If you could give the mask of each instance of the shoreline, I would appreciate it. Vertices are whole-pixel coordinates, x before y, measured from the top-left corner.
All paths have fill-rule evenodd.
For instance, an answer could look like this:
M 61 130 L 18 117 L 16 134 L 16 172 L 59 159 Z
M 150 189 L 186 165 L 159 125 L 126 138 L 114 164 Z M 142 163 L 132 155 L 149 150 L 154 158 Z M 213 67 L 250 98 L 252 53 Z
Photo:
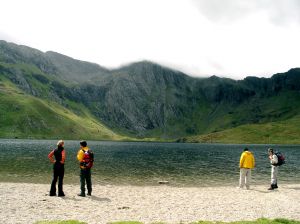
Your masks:
M 104 187 L 118 187 L 123 188 L 121 187 L 130 188 L 130 187 L 137 188 L 147 188 L 164 187 L 185 189 L 194 188 L 200 189 L 211 188 L 235 188 L 239 185 L 238 181 L 233 182 L 233 183 L 228 182 L 220 184 L 221 183 L 214 183 L 218 186 L 214 186 L 212 183 L 208 184 L 196 185 L 198 184 L 178 184 L 164 180 L 159 181 L 151 183 L 133 184 L 123 183 L 105 182 L 97 181 L 93 176 L 92 182 L 93 186 Z M 21 180 L 19 181 L 10 180 L 2 181 L 0 179 L 0 185 L 3 184 L 18 184 L 16 185 L 22 184 L 27 185 L 25 184 L 34 185 L 51 185 L 51 182 L 53 177 L 51 175 L 47 181 L 36 182 L 32 181 L 33 182 Z M 62 186 L 69 186 L 80 187 L 80 182 L 79 177 L 76 176 L 77 181 L 65 181 L 64 179 L 64 185 Z M 265 188 L 269 188 L 270 184 L 257 182 L 250 185 L 256 188 L 261 188 L 261 189 Z M 298 184 L 300 189 L 300 184 L 297 183 L 299 182 L 285 182 L 281 181 L 279 186 L 298 186 Z M 163 183 L 158 183 L 161 182 Z
M 267 145 L 288 146 L 300 146 L 300 142 L 298 143 L 276 143 L 278 142 L 272 143 L 267 142 L 265 143 L 259 143 L 239 142 L 229 142 L 231 143 L 225 142 L 195 142 L 191 141 L 185 142 L 180 142 L 176 141 L 179 139 L 173 139 L 169 141 L 165 140 L 131 140 L 126 138 L 128 137 L 125 137 L 125 139 L 118 140 L 108 139 L 85 139 L 86 141 L 97 142 L 107 142 L 128 143 L 164 143 L 185 144 L 192 144 L 213 145 L 240 145 L 244 146 L 245 145 Z M 12 138 L 0 137 L 0 140 L 23 140 L 28 141 L 26 140 L 49 141 L 56 141 L 60 138 L 35 138 Z M 79 139 L 64 139 L 65 142 L 70 141 L 74 141 L 78 142 L 81 140 Z M 149 138 L 145 138 L 147 139 L 151 139 L 151 137 Z
M 266 185 L 255 185 L 251 186 L 251 190 L 246 190 L 238 189 L 234 186 L 202 187 L 178 187 L 166 185 L 150 186 L 129 186 L 101 185 L 97 184 L 93 185 L 92 197 L 81 197 L 77 196 L 80 190 L 80 184 L 69 184 L 64 186 L 65 197 L 48 197 L 50 184 L 18 183 L 0 182 L 0 207 L 1 205 L 0 215 L 5 223 L 32 223 L 43 220 L 65 220 L 74 219 L 92 224 L 106 223 L 114 221 L 124 221 L 131 220 L 140 221 L 144 223 L 162 222 L 169 223 L 188 223 L 201 220 L 210 221 L 222 221 L 227 222 L 232 221 L 251 220 L 255 220 L 259 218 L 282 218 L 300 220 L 300 199 L 299 194 L 300 188 L 300 184 L 287 184 L 279 185 L 279 189 L 274 191 L 268 191 Z

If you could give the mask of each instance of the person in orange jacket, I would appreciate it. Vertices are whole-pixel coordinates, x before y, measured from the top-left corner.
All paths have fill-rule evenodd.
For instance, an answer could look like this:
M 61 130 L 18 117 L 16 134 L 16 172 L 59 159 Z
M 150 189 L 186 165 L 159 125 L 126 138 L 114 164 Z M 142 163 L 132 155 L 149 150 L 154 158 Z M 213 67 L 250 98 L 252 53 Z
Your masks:
M 255 166 L 255 159 L 253 153 L 248 150 L 248 148 L 245 148 L 243 153 L 241 154 L 239 166 L 240 168 L 240 175 L 239 188 L 241 188 L 242 189 L 245 185 L 247 190 L 251 189 L 250 188 L 251 172 L 251 171 Z
M 53 163 L 53 179 L 51 184 L 50 195 L 51 196 L 56 196 L 56 185 L 58 179 L 58 196 L 61 197 L 65 196 L 64 192 L 63 191 L 63 187 L 64 169 L 64 165 L 66 156 L 64 146 L 64 142 L 63 140 L 59 140 L 57 143 L 57 148 L 51 151 L 48 155 L 48 157 L 51 163 Z

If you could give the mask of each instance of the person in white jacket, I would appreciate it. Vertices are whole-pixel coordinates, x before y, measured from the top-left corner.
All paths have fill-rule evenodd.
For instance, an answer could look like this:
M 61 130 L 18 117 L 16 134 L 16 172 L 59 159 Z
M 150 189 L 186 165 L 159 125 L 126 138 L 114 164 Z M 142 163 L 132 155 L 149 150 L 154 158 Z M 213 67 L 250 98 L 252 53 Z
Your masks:
M 271 148 L 268 149 L 269 158 L 271 165 L 271 186 L 267 189 L 269 190 L 273 190 L 279 187 L 277 185 L 278 167 L 277 165 L 278 163 L 278 158 L 274 152 L 275 151 Z

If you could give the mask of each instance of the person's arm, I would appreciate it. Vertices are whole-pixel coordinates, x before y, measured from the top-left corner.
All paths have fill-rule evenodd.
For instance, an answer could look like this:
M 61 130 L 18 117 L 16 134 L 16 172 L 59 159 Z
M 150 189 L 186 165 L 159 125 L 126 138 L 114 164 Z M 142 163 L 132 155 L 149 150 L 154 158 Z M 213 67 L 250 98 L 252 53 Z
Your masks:
M 62 152 L 62 160 L 60 161 L 62 165 L 63 164 L 65 163 L 66 154 L 64 149 Z
M 253 162 L 253 168 L 255 168 L 255 158 L 252 154 Z
M 54 154 L 54 150 L 52 150 L 48 155 L 48 157 L 51 163 L 55 163 L 55 161 L 53 157 Z
M 82 162 L 84 155 L 82 150 L 80 149 L 77 154 L 77 158 L 79 162 Z
M 240 158 L 240 163 L 239 167 L 242 168 L 243 166 L 243 164 L 245 159 L 245 155 L 243 152 Z

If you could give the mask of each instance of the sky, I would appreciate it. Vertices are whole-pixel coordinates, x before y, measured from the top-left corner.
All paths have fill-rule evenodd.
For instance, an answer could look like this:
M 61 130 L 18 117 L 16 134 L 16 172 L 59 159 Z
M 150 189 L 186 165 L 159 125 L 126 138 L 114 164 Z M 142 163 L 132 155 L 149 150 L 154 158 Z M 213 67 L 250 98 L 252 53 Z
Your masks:
M 35 48 L 44 52 L 49 51 L 54 51 L 77 59 L 96 63 L 107 68 L 115 68 L 126 64 L 143 60 L 147 60 L 176 69 L 195 77 L 206 77 L 214 75 L 236 79 L 242 79 L 247 76 L 270 77 L 276 73 L 285 72 L 294 67 L 300 67 L 300 0 L 42 0 L 0 0 L 1 9 L 0 18 L 0 39 Z

